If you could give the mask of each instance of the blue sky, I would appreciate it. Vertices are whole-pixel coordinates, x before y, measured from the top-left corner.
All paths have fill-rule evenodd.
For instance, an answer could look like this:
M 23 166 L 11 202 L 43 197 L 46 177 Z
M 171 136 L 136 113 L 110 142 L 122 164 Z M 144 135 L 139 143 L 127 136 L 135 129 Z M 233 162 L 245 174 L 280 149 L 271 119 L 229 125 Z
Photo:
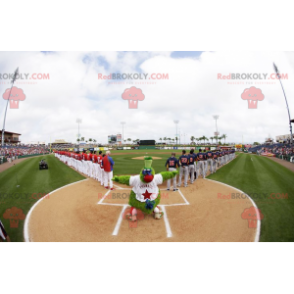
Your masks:
M 200 57 L 200 55 L 204 52 L 202 51 L 174 51 L 171 53 L 171 57 L 174 58 L 196 58 Z

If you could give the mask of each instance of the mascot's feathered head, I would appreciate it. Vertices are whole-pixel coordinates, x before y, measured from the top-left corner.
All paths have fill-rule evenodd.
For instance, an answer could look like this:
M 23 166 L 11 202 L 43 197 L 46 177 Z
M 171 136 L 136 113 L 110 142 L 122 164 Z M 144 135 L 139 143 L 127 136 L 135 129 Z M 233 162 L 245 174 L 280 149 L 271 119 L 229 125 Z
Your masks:
M 152 163 L 152 157 L 149 156 L 144 158 L 145 164 L 143 169 L 141 170 L 140 174 L 140 178 L 142 182 L 148 183 L 152 181 L 153 179 L 155 174 L 155 170 L 151 167 Z

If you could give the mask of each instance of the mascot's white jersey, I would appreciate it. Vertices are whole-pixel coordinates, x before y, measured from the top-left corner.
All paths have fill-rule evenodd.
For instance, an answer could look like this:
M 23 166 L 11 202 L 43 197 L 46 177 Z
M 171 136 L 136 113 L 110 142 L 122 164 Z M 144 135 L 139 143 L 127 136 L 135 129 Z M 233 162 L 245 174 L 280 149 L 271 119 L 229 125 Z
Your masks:
M 148 199 L 153 200 L 157 198 L 158 196 L 158 192 L 159 190 L 157 184 L 162 184 L 163 180 L 163 178 L 161 174 L 156 174 L 151 182 L 147 183 L 142 182 L 140 179 L 140 175 L 132 176 L 130 178 L 129 182 L 130 186 L 133 186 L 133 191 L 136 195 L 136 199 L 141 202 L 145 202 Z

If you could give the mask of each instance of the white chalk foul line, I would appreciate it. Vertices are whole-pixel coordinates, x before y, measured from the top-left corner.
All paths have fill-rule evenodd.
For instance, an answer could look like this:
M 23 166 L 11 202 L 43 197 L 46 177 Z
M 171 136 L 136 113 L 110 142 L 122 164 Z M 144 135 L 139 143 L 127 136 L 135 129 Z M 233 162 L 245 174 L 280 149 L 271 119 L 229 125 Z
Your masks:
M 180 194 L 184 200 L 187 205 L 189 205 L 189 203 L 184 196 L 180 190 L 181 189 L 178 190 Z
M 166 229 L 167 235 L 168 238 L 172 237 L 172 233 L 169 222 L 168 220 L 166 211 L 164 205 L 162 208 L 164 214 L 163 216 Z
M 260 237 L 260 226 L 261 228 L 260 216 L 258 208 L 253 199 L 248 195 L 244 192 L 237 188 L 227 184 L 217 181 L 209 179 L 207 179 L 205 180 L 216 182 L 228 187 L 232 188 L 242 193 L 243 194 L 245 194 L 252 203 L 252 205 L 256 208 L 257 216 L 257 227 L 254 242 L 258 242 Z
M 125 210 L 128 206 L 129 205 L 124 205 L 122 209 L 117 222 L 113 232 L 112 235 L 117 235 L 119 231 L 121 224 L 121 223 L 123 219 L 123 214 Z
M 25 219 L 24 226 L 24 238 L 25 242 L 30 242 L 29 233 L 29 221 L 32 213 L 36 206 L 43 200 L 47 198 L 48 198 L 48 196 L 62 189 L 67 187 L 84 181 L 88 181 L 90 179 L 86 179 L 78 181 L 77 182 L 66 185 L 55 190 L 49 193 L 37 201 L 30 209 Z
M 106 194 L 101 198 L 97 204 L 101 204 L 103 201 L 111 191 L 112 190 L 108 190 Z

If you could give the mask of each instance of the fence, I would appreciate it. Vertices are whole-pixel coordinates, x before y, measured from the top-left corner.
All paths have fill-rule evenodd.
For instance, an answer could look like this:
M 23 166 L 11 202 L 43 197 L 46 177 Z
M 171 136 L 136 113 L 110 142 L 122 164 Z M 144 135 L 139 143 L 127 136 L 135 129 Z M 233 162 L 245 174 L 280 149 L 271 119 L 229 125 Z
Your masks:
M 280 159 L 288 161 L 294 163 L 294 155 L 293 154 L 291 155 L 277 155 L 276 157 Z
M 0 164 L 2 164 L 8 161 L 7 160 L 5 157 L 1 157 L 0 160 Z

